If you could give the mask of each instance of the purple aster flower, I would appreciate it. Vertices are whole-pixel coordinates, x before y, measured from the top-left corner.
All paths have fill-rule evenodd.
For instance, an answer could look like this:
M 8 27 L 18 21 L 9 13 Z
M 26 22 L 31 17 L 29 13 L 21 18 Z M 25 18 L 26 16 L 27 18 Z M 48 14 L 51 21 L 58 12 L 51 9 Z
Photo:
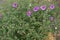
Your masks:
M 29 16 L 30 17 L 32 13 L 30 10 L 27 12 L 27 16 Z
M 50 9 L 54 9 L 55 8 L 54 4 L 51 4 L 50 7 Z
M 35 6 L 33 9 L 34 12 L 35 10 L 35 12 L 39 10 L 39 6 Z
M 58 7 L 60 7 L 60 4 L 58 4 Z
M 50 21 L 53 21 L 54 19 L 54 17 L 52 16 L 50 16 Z
M 12 7 L 16 8 L 17 7 L 17 3 L 15 1 L 12 5 Z
M 46 10 L 46 5 L 43 5 L 39 8 L 42 10 Z

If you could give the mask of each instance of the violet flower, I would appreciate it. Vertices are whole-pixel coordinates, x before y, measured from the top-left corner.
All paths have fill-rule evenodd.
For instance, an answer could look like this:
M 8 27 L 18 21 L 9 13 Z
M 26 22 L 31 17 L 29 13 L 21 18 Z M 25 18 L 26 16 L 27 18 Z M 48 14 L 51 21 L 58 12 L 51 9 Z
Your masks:
M 58 7 L 60 7 L 60 4 L 58 4 Z
M 51 4 L 50 6 L 50 10 L 51 8 L 52 10 L 55 8 L 54 4 Z
M 54 17 L 52 16 L 50 16 L 50 21 L 53 21 L 54 19 Z
M 27 16 L 29 16 L 30 17 L 32 13 L 30 10 L 27 12 Z
M 17 8 L 17 3 L 15 1 L 12 5 L 12 7 Z
M 46 5 L 43 5 L 39 8 L 42 10 L 46 10 Z
M 35 6 L 33 9 L 34 13 L 35 12 L 39 10 L 39 6 Z

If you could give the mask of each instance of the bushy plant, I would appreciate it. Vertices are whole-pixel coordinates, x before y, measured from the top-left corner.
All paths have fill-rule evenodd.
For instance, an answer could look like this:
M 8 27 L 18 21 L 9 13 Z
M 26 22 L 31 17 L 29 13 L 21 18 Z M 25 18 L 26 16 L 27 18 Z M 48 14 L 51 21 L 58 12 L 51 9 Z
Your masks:
M 33 1 L 35 0 L 5 0 L 7 1 L 3 3 L 2 6 L 3 8 L 0 12 L 0 40 L 45 40 L 45 39 L 47 36 L 48 32 L 52 32 L 53 31 L 50 26 L 52 24 L 54 24 L 55 26 L 54 20 L 56 16 L 56 11 L 58 10 L 56 6 L 56 2 L 55 4 L 54 1 L 48 2 L 50 1 L 42 0 L 43 1 L 39 0 L 41 1 L 37 0 Z

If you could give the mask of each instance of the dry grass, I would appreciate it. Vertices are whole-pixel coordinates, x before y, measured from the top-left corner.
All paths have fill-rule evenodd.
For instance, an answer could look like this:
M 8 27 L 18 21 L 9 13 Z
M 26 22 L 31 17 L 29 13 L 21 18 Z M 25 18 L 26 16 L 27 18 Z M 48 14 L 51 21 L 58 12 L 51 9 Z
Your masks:
M 48 38 L 45 40 L 56 40 L 56 39 L 50 31 L 48 34 Z

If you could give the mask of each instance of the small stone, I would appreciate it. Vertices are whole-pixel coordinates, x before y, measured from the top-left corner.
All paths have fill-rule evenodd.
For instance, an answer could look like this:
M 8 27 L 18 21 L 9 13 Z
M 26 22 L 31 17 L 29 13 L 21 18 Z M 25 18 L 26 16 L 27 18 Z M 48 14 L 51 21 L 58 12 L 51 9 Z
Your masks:
M 54 28 L 57 29 L 57 27 Z

